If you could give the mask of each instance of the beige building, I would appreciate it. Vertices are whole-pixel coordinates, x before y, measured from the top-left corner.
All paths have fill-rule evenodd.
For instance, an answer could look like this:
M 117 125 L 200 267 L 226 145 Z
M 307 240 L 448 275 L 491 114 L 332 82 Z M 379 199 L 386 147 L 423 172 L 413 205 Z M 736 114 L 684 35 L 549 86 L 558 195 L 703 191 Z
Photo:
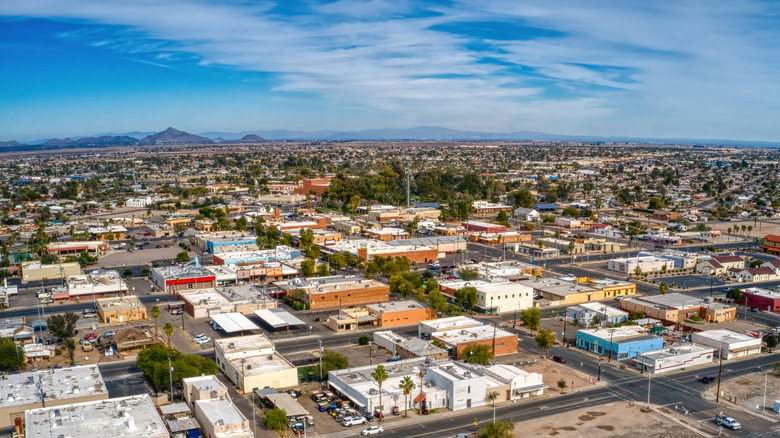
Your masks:
M 4 375 L 0 381 L 0 428 L 6 428 L 14 424 L 15 418 L 24 419 L 27 410 L 40 408 L 44 405 L 51 408 L 61 406 L 90 401 L 105 400 L 109 397 L 104 381 L 97 365 L 35 371 L 26 373 Z M 45 436 L 45 435 L 28 435 L 26 436 Z M 41 390 L 37 389 L 40 384 Z
M 194 402 L 194 406 L 195 416 L 200 425 L 204 437 L 215 438 L 252 438 L 253 435 L 250 423 L 230 400 L 226 398 L 217 398 L 206 400 L 198 400 Z
M 215 375 L 207 375 L 182 379 L 184 392 L 185 400 L 192 405 L 195 401 L 217 399 L 221 397 L 229 398 L 227 388 Z
M 45 279 L 49 280 L 60 279 L 64 279 L 73 276 L 81 275 L 81 266 L 77 263 L 68 263 L 52 264 L 48 265 L 42 264 L 38 261 L 32 261 L 30 262 L 22 262 L 20 265 L 22 285 L 33 282 L 39 282 Z
M 98 315 L 99 319 L 102 323 L 118 323 L 141 320 L 147 318 L 147 313 L 146 309 L 136 295 L 106 298 L 97 300 Z
M 216 361 L 218 366 L 233 383 L 237 386 L 242 393 L 266 387 L 271 387 L 276 389 L 293 387 L 298 384 L 297 368 L 276 352 L 274 345 L 264 334 L 220 339 L 215 341 L 216 349 Z

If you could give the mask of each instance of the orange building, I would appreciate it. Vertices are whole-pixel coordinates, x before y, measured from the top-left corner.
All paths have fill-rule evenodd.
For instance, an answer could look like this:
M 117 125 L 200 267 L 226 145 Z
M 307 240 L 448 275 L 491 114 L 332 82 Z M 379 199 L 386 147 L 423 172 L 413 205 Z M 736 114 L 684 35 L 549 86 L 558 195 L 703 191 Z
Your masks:
M 518 335 L 489 325 L 465 328 L 432 333 L 432 338 L 442 341 L 449 348 L 456 352 L 456 359 L 463 359 L 464 352 L 468 347 L 476 345 L 484 345 L 489 347 L 494 350 L 494 355 L 512 354 L 517 352 Z
M 370 315 L 376 318 L 377 325 L 384 328 L 414 324 L 423 321 L 435 318 L 435 313 L 433 309 L 413 300 L 406 300 L 404 301 L 394 301 L 385 303 L 373 304 L 366 306 Z
M 296 295 L 298 290 L 303 290 L 305 295 L 304 301 L 310 309 L 320 309 L 356 306 L 389 301 L 390 286 L 374 280 L 369 280 L 359 276 L 342 276 L 333 276 L 312 278 L 304 280 L 297 278 L 291 280 L 275 282 L 273 284 L 292 296 Z
M 301 180 L 298 187 L 294 189 L 294 193 L 304 195 L 309 194 L 313 192 L 317 194 L 322 194 L 328 189 L 330 182 L 331 178 L 327 177 L 326 178 L 306 179 Z
M 762 251 L 767 253 L 780 254 L 780 236 L 776 235 L 771 235 L 771 234 L 764 237 L 764 243 L 761 247 Z

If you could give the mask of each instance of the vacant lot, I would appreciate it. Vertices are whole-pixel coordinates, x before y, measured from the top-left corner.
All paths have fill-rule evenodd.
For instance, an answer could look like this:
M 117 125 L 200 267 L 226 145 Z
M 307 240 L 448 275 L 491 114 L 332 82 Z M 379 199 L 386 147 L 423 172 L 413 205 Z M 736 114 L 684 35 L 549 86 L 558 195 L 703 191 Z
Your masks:
M 673 438 L 694 437 L 695 434 L 674 421 L 654 412 L 644 412 L 637 406 L 631 406 L 621 403 L 615 403 L 578 410 L 540 419 L 522 422 L 521 427 L 515 426 L 514 437 L 544 436 L 560 438 L 591 437 L 619 437 L 636 436 L 656 438 Z
M 724 399 L 752 411 L 760 411 L 764 398 L 764 393 L 765 375 L 761 372 L 757 372 L 721 382 L 720 389 Z M 780 377 L 772 372 L 770 365 L 763 369 L 769 373 L 766 376 L 766 408 L 763 414 L 780 420 L 780 416 L 772 411 L 774 401 L 778 398 L 776 394 L 780 394 Z M 706 394 L 707 398 L 715 399 L 714 386 Z M 726 368 L 725 362 L 723 367 Z

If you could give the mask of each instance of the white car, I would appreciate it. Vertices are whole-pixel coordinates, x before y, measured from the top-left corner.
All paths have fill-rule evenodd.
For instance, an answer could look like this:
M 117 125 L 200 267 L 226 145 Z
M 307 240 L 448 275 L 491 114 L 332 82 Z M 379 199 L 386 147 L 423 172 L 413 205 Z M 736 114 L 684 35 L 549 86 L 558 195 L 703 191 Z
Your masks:
M 362 417 L 358 416 L 355 416 L 351 417 L 345 417 L 342 422 L 344 426 L 349 426 L 365 424 L 366 423 L 366 419 Z
M 196 344 L 201 345 L 211 341 L 212 340 L 208 337 L 204 337 L 206 338 L 198 338 L 194 340 Z
M 205 334 L 199 334 L 195 336 L 192 339 L 197 341 L 199 339 L 207 338 L 209 337 Z
M 371 435 L 378 434 L 384 431 L 383 427 L 381 426 L 371 426 L 361 431 L 361 435 L 366 436 Z
M 730 417 L 727 417 L 716 421 L 718 422 L 718 423 L 723 425 L 725 427 L 734 430 L 740 429 L 741 428 L 741 424 L 734 419 Z

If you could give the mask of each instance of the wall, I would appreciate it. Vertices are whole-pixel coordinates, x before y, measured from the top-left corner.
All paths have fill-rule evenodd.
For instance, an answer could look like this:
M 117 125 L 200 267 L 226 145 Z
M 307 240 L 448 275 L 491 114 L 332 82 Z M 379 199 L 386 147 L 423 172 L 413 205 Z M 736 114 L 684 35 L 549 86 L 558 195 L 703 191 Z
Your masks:
M 389 301 L 390 288 L 386 285 L 380 286 L 372 286 L 367 288 L 363 287 L 350 289 L 341 289 L 328 292 L 317 293 L 311 294 L 307 293 L 306 300 L 310 309 L 319 309 L 343 307 Z
M 432 308 L 418 308 L 401 311 L 391 312 L 384 312 L 373 315 L 379 317 L 379 323 L 380 327 L 392 327 L 405 325 L 416 324 L 421 321 L 428 320 L 436 317 Z M 373 314 L 373 310 L 369 312 Z
M 518 337 L 515 333 L 515 335 L 504 337 L 495 337 L 495 350 L 494 354 L 497 356 L 505 354 L 511 354 L 517 352 Z M 466 348 L 472 345 L 485 345 L 492 348 L 494 341 L 491 337 L 490 339 L 467 342 L 461 343 L 456 346 L 456 359 L 463 359 L 463 353 Z

